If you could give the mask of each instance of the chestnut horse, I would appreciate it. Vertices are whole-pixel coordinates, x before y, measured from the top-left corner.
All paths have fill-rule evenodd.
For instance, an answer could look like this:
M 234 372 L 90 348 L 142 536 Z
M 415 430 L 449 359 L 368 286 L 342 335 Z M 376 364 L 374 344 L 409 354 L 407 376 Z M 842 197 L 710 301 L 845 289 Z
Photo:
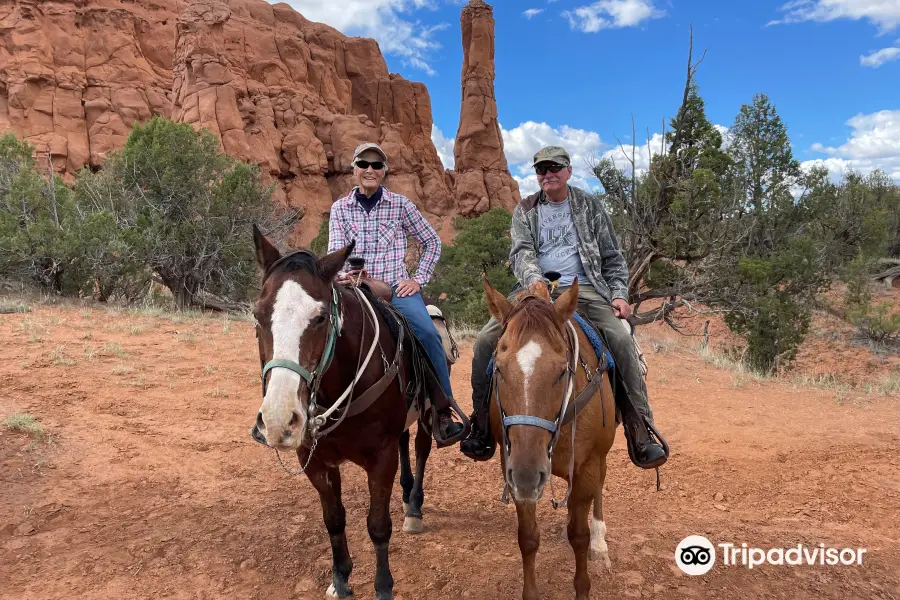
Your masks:
M 615 403 L 606 364 L 600 362 L 582 329 L 570 322 L 578 303 L 578 279 L 552 303 L 546 283 L 538 282 L 515 297 L 515 305 L 493 288 L 485 277 L 484 290 L 491 315 L 504 326 L 495 351 L 490 419 L 493 435 L 501 446 L 501 466 L 506 485 L 504 499 L 509 492 L 515 503 L 518 519 L 518 542 L 522 556 L 524 575 L 523 599 L 534 600 L 540 597 L 535 576 L 535 560 L 541 538 L 536 517 L 536 504 L 554 475 L 567 481 L 568 486 L 564 503 L 568 509 L 568 539 L 574 551 L 576 567 L 574 581 L 577 600 L 588 600 L 591 584 L 587 568 L 588 558 L 601 560 L 608 569 L 609 563 L 602 509 L 602 493 L 607 467 L 607 455 L 614 441 L 616 425 Z M 588 520 L 593 502 L 593 519 Z
M 409 338 L 396 343 L 385 319 L 358 287 L 335 285 L 334 279 L 352 252 L 355 243 L 321 258 L 305 250 L 283 255 L 254 227 L 256 258 L 264 273 L 259 297 L 254 310 L 262 369 L 263 399 L 251 435 L 257 441 L 278 450 L 294 452 L 318 495 L 332 549 L 332 582 L 327 595 L 340 599 L 352 595 L 349 584 L 352 564 L 345 532 L 345 511 L 341 498 L 341 464 L 349 461 L 362 467 L 367 475 L 370 500 L 367 524 L 376 555 L 375 588 L 376 600 L 392 599 L 393 581 L 389 566 L 388 547 L 392 532 L 389 504 L 400 457 L 404 460 L 402 478 L 406 531 L 421 531 L 422 484 L 434 426 L 419 414 L 436 412 L 415 400 L 408 408 L 406 384 L 414 375 L 412 344 Z M 409 464 L 409 425 L 419 420 L 416 438 L 416 471 L 413 479 Z

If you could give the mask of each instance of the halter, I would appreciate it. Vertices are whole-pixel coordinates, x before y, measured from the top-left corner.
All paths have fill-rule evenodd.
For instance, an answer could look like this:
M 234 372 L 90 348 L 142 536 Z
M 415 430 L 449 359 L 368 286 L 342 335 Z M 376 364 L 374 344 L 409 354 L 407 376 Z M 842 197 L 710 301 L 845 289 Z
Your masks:
M 573 341 L 571 346 L 567 345 L 567 385 L 560 409 L 554 421 L 550 421 L 542 418 L 530 415 L 507 415 L 500 402 L 499 379 L 495 373 L 493 377 L 493 386 L 494 398 L 501 417 L 503 464 L 507 464 L 511 447 L 508 435 L 508 428 L 515 425 L 539 427 L 550 432 L 552 437 L 547 449 L 547 455 L 552 467 L 552 457 L 574 389 L 577 362 L 579 355 L 579 341 L 578 336 L 571 322 L 567 320 L 567 332 Z M 550 499 L 555 509 L 566 505 L 571 492 L 574 472 L 574 463 L 575 419 L 572 423 L 572 447 L 570 453 L 569 477 L 566 494 L 561 502 L 557 502 L 555 498 Z M 507 494 L 511 487 L 504 469 L 505 488 L 503 494 L 503 502 L 508 503 Z M 552 472 L 549 478 L 552 492 Z
M 264 398 L 266 391 L 266 374 L 274 368 L 284 368 L 296 373 L 306 382 L 310 389 L 312 399 L 318 395 L 318 388 L 321 382 L 321 376 L 329 367 L 333 359 L 337 339 L 340 335 L 339 324 L 340 318 L 337 289 L 332 284 L 332 300 L 329 313 L 329 326 L 325 349 L 321 358 L 315 369 L 311 372 L 298 363 L 287 359 L 274 359 L 265 364 L 262 371 L 262 393 Z

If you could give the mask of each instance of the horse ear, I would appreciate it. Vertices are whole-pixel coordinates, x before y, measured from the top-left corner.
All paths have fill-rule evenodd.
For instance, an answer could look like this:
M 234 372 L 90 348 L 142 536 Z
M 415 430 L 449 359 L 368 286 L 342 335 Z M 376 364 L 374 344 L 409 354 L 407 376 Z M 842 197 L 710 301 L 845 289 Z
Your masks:
M 277 248 L 272 244 L 268 240 L 259 229 L 256 224 L 253 224 L 253 233 L 256 259 L 258 264 L 264 271 L 282 257 L 281 254 Z
M 483 279 L 483 286 L 489 311 L 492 316 L 498 321 L 503 323 L 506 317 L 512 309 L 512 305 L 507 298 L 492 287 L 486 275 Z
M 331 281 L 342 269 L 352 253 L 356 243 L 353 239 L 348 245 L 329 254 L 318 260 L 320 270 L 323 278 L 327 281 Z
M 578 302 L 578 295 L 579 287 L 577 275 L 571 285 L 556 301 L 554 305 L 556 312 L 558 322 L 564 326 L 572 317 L 576 310 Z

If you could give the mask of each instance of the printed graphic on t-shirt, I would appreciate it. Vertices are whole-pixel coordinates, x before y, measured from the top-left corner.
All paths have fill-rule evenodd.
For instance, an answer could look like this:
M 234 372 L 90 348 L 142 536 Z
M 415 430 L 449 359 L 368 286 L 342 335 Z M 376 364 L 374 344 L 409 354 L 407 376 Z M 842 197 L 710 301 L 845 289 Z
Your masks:
M 540 245 L 538 253 L 540 266 L 543 272 L 554 271 L 561 273 L 560 285 L 569 285 L 576 274 L 582 281 L 586 276 L 577 246 L 577 235 L 571 216 L 569 201 L 558 204 L 551 204 L 540 206 Z

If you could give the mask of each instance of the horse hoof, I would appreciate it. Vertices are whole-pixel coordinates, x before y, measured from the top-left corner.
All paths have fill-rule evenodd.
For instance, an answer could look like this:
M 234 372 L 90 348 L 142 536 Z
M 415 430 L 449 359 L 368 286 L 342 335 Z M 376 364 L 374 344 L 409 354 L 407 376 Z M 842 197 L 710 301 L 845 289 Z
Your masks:
M 589 561 L 594 562 L 599 562 L 607 571 L 611 571 L 611 563 L 608 551 L 604 550 L 600 551 L 592 549 L 590 549 L 588 555 Z
M 407 502 L 403 502 L 402 504 L 402 508 L 404 515 L 408 512 L 409 505 Z
M 332 600 L 342 598 L 338 594 L 333 583 L 332 583 L 327 590 L 325 596 L 327 600 Z M 352 590 L 348 590 L 348 594 L 343 597 L 349 597 L 353 596 Z
M 408 533 L 422 533 L 424 530 L 424 526 L 423 522 L 421 518 L 411 517 L 406 517 L 404 521 L 403 530 Z

